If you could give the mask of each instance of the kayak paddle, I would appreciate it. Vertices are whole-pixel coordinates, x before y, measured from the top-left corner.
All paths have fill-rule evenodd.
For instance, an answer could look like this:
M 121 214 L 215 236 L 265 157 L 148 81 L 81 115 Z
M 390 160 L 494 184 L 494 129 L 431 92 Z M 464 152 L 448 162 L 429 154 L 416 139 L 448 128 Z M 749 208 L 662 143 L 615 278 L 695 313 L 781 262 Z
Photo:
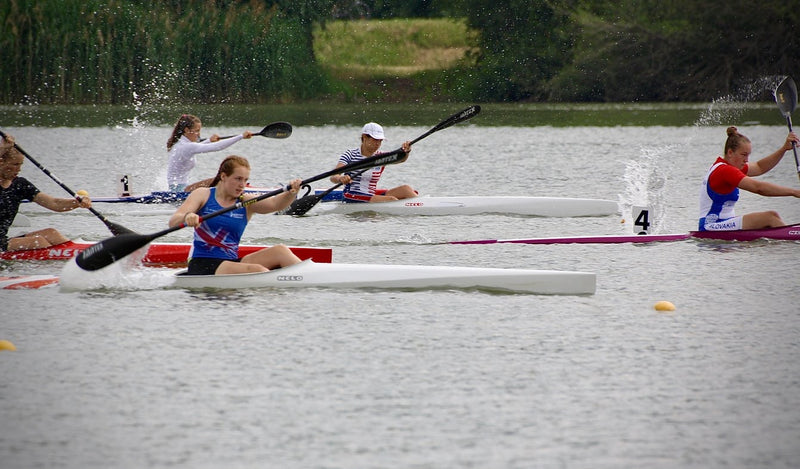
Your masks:
M 309 195 L 311 188 L 310 186 L 303 186 L 308 188 L 306 195 L 294 201 L 288 209 L 282 214 L 300 216 L 305 214 L 326 196 L 344 184 L 340 182 L 322 192 Z M 357 175 L 365 171 L 362 170 L 354 174 Z
M 481 108 L 478 104 L 467 108 L 452 115 L 445 119 L 428 131 L 410 142 L 412 145 L 433 133 L 472 118 L 479 113 Z M 323 198 L 331 192 L 342 185 L 342 182 L 318 194 L 304 196 L 296 201 L 283 213 L 289 215 L 301 216 L 305 214 Z
M 80 252 L 75 258 L 78 266 L 85 270 L 90 271 L 98 270 L 119 260 L 151 242 L 155 239 L 188 226 L 183 223 L 149 235 L 142 235 L 134 233 L 124 234 L 103 240 Z M 407 154 L 401 148 L 391 152 L 379 155 L 345 165 L 301 181 L 301 185 L 309 184 L 315 181 L 348 171 L 355 171 L 372 167 L 401 163 L 406 160 Z M 262 200 L 290 190 L 289 185 L 260 195 L 252 199 L 237 202 L 230 206 L 211 213 L 201 218 L 201 222 L 239 208 L 248 206 Z
M 284 139 L 289 137 L 292 133 L 293 128 L 289 122 L 274 122 L 266 126 L 258 132 L 253 134 L 253 136 L 261 136 L 269 138 Z M 234 135 L 220 137 L 220 139 L 225 139 L 234 137 Z
M 62 182 L 45 167 L 38 162 L 30 155 L 18 145 L 15 142 L 14 147 L 48 176 L 77 200 L 80 200 L 80 196 Z M 111 222 L 93 208 L 89 206 L 88 210 L 102 221 L 114 235 L 129 234 L 135 234 L 132 230 L 115 223 Z M 0 135 L 5 139 L 6 135 L 4 132 L 0 131 Z
M 792 128 L 791 113 L 796 109 L 798 102 L 797 90 L 795 82 L 792 78 L 787 76 L 778 86 L 774 92 L 774 97 L 781 113 L 786 118 L 789 131 L 792 132 Z M 791 142 L 798 176 L 800 179 L 800 161 L 799 161 L 795 143 Z

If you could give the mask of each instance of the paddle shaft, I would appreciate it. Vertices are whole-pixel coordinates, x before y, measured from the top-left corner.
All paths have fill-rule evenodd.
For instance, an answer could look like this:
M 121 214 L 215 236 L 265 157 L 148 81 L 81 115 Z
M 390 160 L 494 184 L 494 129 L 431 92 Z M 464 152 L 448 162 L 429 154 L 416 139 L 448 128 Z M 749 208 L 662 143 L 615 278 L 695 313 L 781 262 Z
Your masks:
M 798 158 L 798 156 L 795 142 L 792 142 L 792 149 L 794 157 L 798 178 L 800 178 L 800 161 Z M 792 132 L 792 125 L 791 116 L 787 115 L 786 120 L 787 118 L 787 125 L 790 132 Z
M 479 113 L 481 109 L 479 105 L 474 105 L 456 113 L 447 118 L 426 132 L 410 142 L 411 145 L 419 141 L 435 132 L 439 131 L 466 120 L 470 119 Z
M 449 127 L 463 121 L 470 119 L 479 113 L 481 109 L 479 105 L 475 105 L 469 107 L 450 116 L 426 132 L 410 142 L 410 146 L 435 132 Z M 315 205 L 326 195 L 342 185 L 344 183 L 339 183 L 320 194 L 306 196 L 294 203 L 292 208 L 286 211 L 287 214 L 296 215 L 303 215 Z M 358 173 L 367 170 L 365 169 Z
M 160 237 L 188 226 L 184 223 L 177 225 L 149 235 L 130 234 L 109 238 L 97 243 L 78 254 L 75 259 L 78 266 L 87 271 L 97 270 L 113 263 Z M 401 163 L 407 158 L 407 154 L 401 148 L 391 152 L 379 155 L 345 165 L 301 181 L 301 186 L 347 171 L 353 171 L 373 167 Z M 208 220 L 233 210 L 251 205 L 261 200 L 280 194 L 289 190 L 289 185 L 244 201 L 240 201 L 230 206 L 211 213 L 204 217 L 201 217 L 201 221 Z
M 80 201 L 81 196 L 80 196 L 66 185 L 54 175 L 44 166 L 37 161 L 23 149 L 15 143 L 14 147 L 37 167 L 77 200 Z M 133 233 L 133 231 L 115 223 L 111 222 L 104 216 L 91 207 L 87 209 L 102 221 L 114 235 L 117 235 L 125 233 Z M 5 138 L 6 134 L 0 131 L 0 136 Z
M 787 76 L 779 84 L 773 93 L 777 105 L 782 114 L 786 119 L 789 131 L 792 132 L 791 113 L 796 109 L 798 101 L 797 90 L 796 84 L 792 78 Z M 792 141 L 792 147 L 798 178 L 800 178 L 800 161 L 797 152 L 795 143 Z

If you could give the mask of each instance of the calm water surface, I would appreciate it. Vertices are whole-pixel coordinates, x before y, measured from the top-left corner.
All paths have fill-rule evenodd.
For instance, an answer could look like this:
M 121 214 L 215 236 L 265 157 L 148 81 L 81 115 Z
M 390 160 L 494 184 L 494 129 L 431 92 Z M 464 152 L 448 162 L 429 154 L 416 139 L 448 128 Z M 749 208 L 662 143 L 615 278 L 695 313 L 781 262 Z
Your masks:
M 707 243 L 691 241 L 645 245 L 439 245 L 451 240 L 630 233 L 630 205 L 652 205 L 660 232 L 685 232 L 695 227 L 698 184 L 723 145 L 726 125 L 734 124 L 753 141 L 755 156 L 769 154 L 782 143 L 787 130 L 777 111 L 774 124 L 731 122 L 675 126 L 456 126 L 419 141 L 406 164 L 387 168 L 382 184 L 410 183 L 422 193 L 437 195 L 489 194 L 609 198 L 620 202 L 621 214 L 596 218 L 554 219 L 493 215 L 462 217 L 323 216 L 299 218 L 269 215 L 253 219 L 245 234 L 247 242 L 333 247 L 334 262 L 517 267 L 597 272 L 598 288 L 593 296 L 541 296 L 462 291 L 277 290 L 197 292 L 157 288 L 167 271 L 113 266 L 114 288 L 67 293 L 54 289 L 0 292 L 0 338 L 12 341 L 19 350 L 0 354 L 0 459 L 4 468 L 181 467 L 382 468 L 795 467 L 800 457 L 800 316 L 797 242 Z M 106 127 L 2 127 L 69 186 L 98 196 L 115 195 L 118 175 L 129 174 L 135 193 L 165 188 L 167 125 L 122 124 Z M 302 125 L 286 141 L 254 138 L 231 148 L 251 160 L 253 183 L 269 184 L 328 171 L 342 150 L 357 144 L 358 125 Z M 100 241 L 111 233 L 85 210 L 57 215 L 27 205 L 23 209 L 34 227 L 54 226 L 70 236 Z M 112 220 L 144 234 L 164 229 L 169 215 L 167 206 L 94 205 Z M 739 211 L 777 209 L 788 222 L 800 222 L 799 201 L 742 194 Z M 387 127 L 388 149 L 420 135 L 455 108 L 426 123 Z M 62 263 L 18 263 L 0 265 L 1 275 L 60 273 Z M 763 179 L 785 185 L 799 184 L 791 155 Z M 64 192 L 29 162 L 22 173 L 50 195 Z M 193 177 L 212 175 L 224 153 L 201 156 Z M 204 133 L 232 134 L 245 127 L 218 127 L 206 118 Z M 653 310 L 656 300 L 669 300 L 678 308 L 669 314 Z M 190 233 L 183 229 L 160 240 L 188 242 Z

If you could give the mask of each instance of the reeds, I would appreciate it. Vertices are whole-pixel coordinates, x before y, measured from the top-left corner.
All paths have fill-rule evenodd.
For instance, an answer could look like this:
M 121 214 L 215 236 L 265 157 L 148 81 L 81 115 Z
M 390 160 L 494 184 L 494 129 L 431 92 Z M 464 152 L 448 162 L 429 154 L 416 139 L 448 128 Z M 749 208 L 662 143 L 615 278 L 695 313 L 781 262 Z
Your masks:
M 1 30 L 0 35 L 0 101 L 6 104 L 28 103 L 35 104 L 129 104 L 137 94 L 169 102 L 234 103 L 263 103 L 314 96 L 327 87 L 326 79 L 313 58 L 309 28 L 298 18 L 288 17 L 275 7 L 269 8 L 262 1 L 238 2 L 190 0 L 163 2 L 152 0 L 11 0 L 0 7 Z

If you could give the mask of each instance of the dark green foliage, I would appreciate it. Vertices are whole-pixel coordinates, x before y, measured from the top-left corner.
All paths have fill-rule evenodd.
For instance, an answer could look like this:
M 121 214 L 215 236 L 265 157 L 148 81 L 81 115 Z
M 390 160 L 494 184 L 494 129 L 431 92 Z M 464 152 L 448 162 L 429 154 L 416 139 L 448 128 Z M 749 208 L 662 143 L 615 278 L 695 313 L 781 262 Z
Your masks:
M 480 49 L 472 85 L 477 100 L 492 100 L 511 101 L 541 97 L 540 84 L 550 79 L 568 62 L 572 55 L 571 20 L 567 14 L 550 6 L 546 0 L 500 0 L 496 1 L 476 0 L 464 0 L 464 6 L 470 27 L 480 31 L 479 45 Z
M 800 8 L 784 0 L 660 0 L 415 0 L 407 2 L 372 0 L 7 0 L 0 3 L 0 51 L 0 103 L 129 103 L 141 97 L 162 102 L 283 102 L 344 95 L 345 99 L 362 94 L 359 81 L 333 81 L 314 59 L 312 27 L 339 18 L 433 17 L 446 15 L 465 18 L 476 34 L 474 54 L 456 67 L 440 71 L 428 70 L 410 78 L 370 77 L 403 90 L 402 99 L 484 101 L 703 101 L 733 94 L 768 77 L 797 74 L 800 69 Z
M 473 82 L 476 97 L 494 100 L 609 101 L 702 101 L 730 94 L 767 76 L 796 74 L 800 66 L 800 9 L 785 0 L 714 0 L 699 2 L 695 0 L 574 0 L 570 1 L 462 0 L 470 25 L 481 32 L 479 56 Z

